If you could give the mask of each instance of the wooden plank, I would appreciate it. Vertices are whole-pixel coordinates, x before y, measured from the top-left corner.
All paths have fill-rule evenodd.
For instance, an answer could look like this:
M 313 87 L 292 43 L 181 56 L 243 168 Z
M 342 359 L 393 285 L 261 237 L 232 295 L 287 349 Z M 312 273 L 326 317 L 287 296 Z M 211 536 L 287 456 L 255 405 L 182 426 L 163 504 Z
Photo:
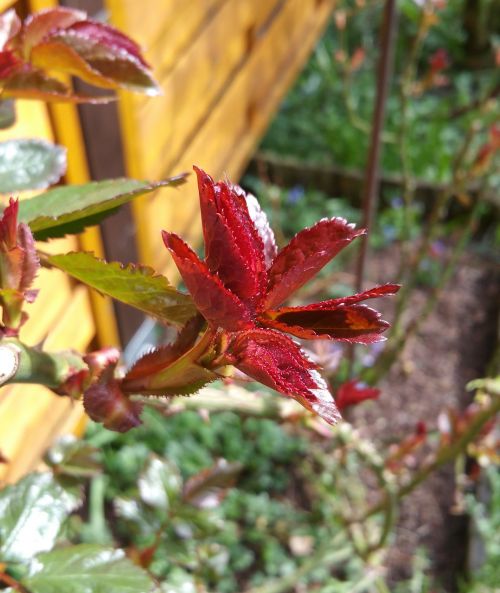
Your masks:
M 152 65 L 156 76 L 156 64 L 161 61 L 166 69 L 168 61 L 174 63 L 200 29 L 210 20 L 225 0 L 170 0 L 166 3 L 162 0 L 150 0 L 148 7 L 148 16 L 144 15 L 144 5 L 133 0 L 106 0 L 106 5 L 110 13 L 113 24 L 121 30 L 131 35 L 144 45 L 146 58 Z M 128 175 L 135 178 L 144 178 L 146 174 L 142 166 L 142 152 L 144 148 L 138 137 L 140 126 L 136 116 L 140 106 L 154 99 L 125 92 L 120 92 L 119 109 Z M 142 219 L 144 211 L 134 202 L 132 208 L 136 222 L 137 239 L 139 250 L 148 248 L 148 241 L 146 233 L 147 221 Z M 142 251 L 140 256 L 144 262 L 152 259 Z M 145 25 L 154 22 L 153 29 Z M 155 19 L 150 18 L 154 13 Z M 154 36 L 156 41 L 150 40 Z M 144 21 L 144 27 L 140 26 Z
M 35 466 L 43 451 L 62 426 L 67 426 L 70 417 L 75 421 L 70 400 L 59 399 L 47 390 L 38 386 L 23 386 L 19 385 L 0 389 L 0 449 L 11 461 L 8 466 L 0 468 L 0 478 L 8 475 L 9 481 L 13 481 Z M 21 330 L 21 337 L 26 343 L 34 345 L 47 338 L 46 344 L 59 348 L 68 347 L 85 348 L 95 332 L 94 324 L 86 290 L 82 287 L 73 290 L 70 280 L 58 271 L 41 269 L 34 285 L 40 290 L 37 300 L 27 308 L 30 317 Z M 19 137 L 37 137 L 53 141 L 53 133 L 46 104 L 35 101 L 16 101 L 17 120 L 14 127 L 0 131 L 0 140 Z M 65 252 L 77 248 L 77 238 L 72 237 L 41 244 L 42 250 L 50 252 Z M 28 196 L 30 192 L 22 192 L 21 199 Z
M 0 12 L 2 12 L 6 10 L 11 7 L 15 4 L 16 0 L 0 0 Z
M 17 100 L 15 104 L 16 110 L 16 123 L 10 128 L 0 130 L 0 141 L 3 141 L 14 138 L 28 138 L 35 137 L 39 138 L 52 139 L 52 133 L 46 105 L 39 101 L 21 100 Z
M 29 345 L 35 345 L 43 341 L 52 327 L 58 320 L 65 310 L 72 297 L 72 292 L 69 279 L 62 272 L 55 270 L 45 270 L 40 271 L 35 286 L 40 291 L 35 302 L 27 306 L 26 310 L 30 317 L 21 329 L 20 338 Z
M 333 5 L 325 0 L 321 3 L 322 11 L 316 11 L 310 21 L 305 23 L 303 32 L 298 41 L 291 49 L 287 62 L 287 67 L 282 67 L 274 78 L 274 82 L 270 91 L 266 96 L 262 95 L 254 104 L 251 116 L 250 129 L 242 141 L 236 141 L 225 165 L 220 169 L 228 172 L 235 179 L 239 179 L 243 173 L 262 136 L 265 132 L 269 121 L 278 109 L 287 89 L 291 86 L 305 64 L 316 41 L 322 34 L 327 24 Z
M 283 0 L 275 0 L 257 4 L 252 0 L 240 0 L 226 3 L 192 43 L 167 74 L 159 79 L 164 95 L 146 102 L 137 109 L 136 118 L 138 141 L 142 143 L 143 149 L 140 154 L 140 167 L 146 177 L 156 174 L 158 161 L 162 161 L 162 167 L 168 169 L 176 162 L 191 139 L 215 105 L 220 94 L 229 83 L 230 79 L 248 58 L 267 20 L 277 7 L 283 6 Z
M 2 396 L 0 410 L 0 446 L 2 451 L 12 463 L 0 467 L 0 480 L 8 482 L 13 482 L 32 469 L 38 462 L 40 456 L 58 434 L 63 426 L 67 430 L 73 428 L 67 423 L 70 415 L 73 423 L 77 426 L 82 410 L 67 398 L 59 398 L 49 390 L 38 386 L 13 386 L 6 389 Z M 74 292 L 73 298 L 46 341 L 46 348 L 54 350 L 69 348 L 85 349 L 94 334 L 90 303 L 87 291 L 84 287 L 78 287 Z
M 164 69 L 170 69 L 196 36 L 198 31 L 204 27 L 217 12 L 221 5 L 231 0 L 170 0 L 148 0 L 147 7 L 136 0 L 105 0 L 111 15 L 111 20 L 116 27 L 132 36 L 143 48 L 147 59 L 155 68 L 160 66 Z
M 67 183 L 76 184 L 84 183 L 90 180 L 84 141 L 80 125 L 77 106 L 69 103 L 54 103 L 46 106 L 53 126 L 52 132 L 55 136 L 55 140 L 68 148 L 67 158 L 68 162 L 67 171 L 65 177 Z M 111 299 L 99 297 L 96 293 L 91 293 L 92 313 L 96 320 L 96 326 L 97 340 L 101 346 L 115 345 L 119 344 L 118 329 Z M 99 257 L 105 257 L 104 248 L 99 228 L 95 226 L 85 230 L 79 237 L 72 249 L 79 247 L 84 250 L 93 252 Z M 29 0 L 30 7 L 33 12 L 58 6 L 57 0 Z M 71 84 L 70 77 L 63 77 L 66 83 Z
M 151 64 L 155 77 L 159 76 L 158 68 L 161 63 L 165 69 L 168 64 L 173 65 L 197 33 L 210 19 L 225 0 L 172 0 L 166 3 L 162 0 L 150 0 L 146 18 L 144 14 L 144 5 L 134 0 L 104 0 L 110 13 L 112 23 L 122 31 L 129 34 L 143 46 L 147 61 Z M 142 151 L 137 149 L 138 141 L 137 136 L 139 129 L 136 112 L 153 99 L 124 91 L 119 93 L 120 100 L 118 104 L 122 123 L 122 129 L 125 143 L 127 168 L 129 175 L 136 178 L 145 174 L 140 166 Z
M 319 4 L 313 0 L 289 0 L 273 21 L 263 36 L 257 42 L 248 61 L 235 78 L 179 161 L 169 169 L 160 170 L 156 173 L 160 176 L 191 168 L 192 163 L 200 164 L 217 177 L 227 173 L 236 180 L 250 154 L 251 150 L 262 134 L 272 113 L 277 107 L 288 86 L 305 60 L 315 40 L 325 25 L 332 6 L 331 2 L 324 1 Z M 160 231 L 162 227 L 177 231 L 193 243 L 200 237 L 200 228 L 195 180 L 191 177 L 189 182 L 174 193 L 158 192 L 148 202 L 142 201 L 143 233 L 148 242 L 150 263 L 172 275 L 173 268 L 161 240 Z M 170 212 L 170 216 L 165 215 L 166 207 Z

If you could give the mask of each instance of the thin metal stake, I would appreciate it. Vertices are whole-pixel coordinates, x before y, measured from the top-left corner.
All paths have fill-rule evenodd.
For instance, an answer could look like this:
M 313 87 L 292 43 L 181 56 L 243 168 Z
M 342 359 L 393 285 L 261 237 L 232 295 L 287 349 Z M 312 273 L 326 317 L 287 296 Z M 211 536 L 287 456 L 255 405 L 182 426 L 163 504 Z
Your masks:
M 378 201 L 380 170 L 380 155 L 382 146 L 381 139 L 384 123 L 386 102 L 392 73 L 396 24 L 396 0 L 386 0 L 383 23 L 381 34 L 381 51 L 378 68 L 376 101 L 372 125 L 370 146 L 363 193 L 363 214 L 362 225 L 369 233 L 372 228 Z M 368 237 L 364 236 L 361 240 L 361 244 L 356 273 L 356 291 L 362 291 L 369 245 Z
M 380 170 L 380 156 L 382 145 L 381 138 L 384 124 L 386 103 L 392 74 L 396 26 L 396 0 L 386 0 L 381 35 L 381 50 L 378 67 L 376 100 L 372 124 L 370 145 L 363 191 L 363 209 L 362 226 L 367 229 L 368 236 L 372 228 L 378 201 Z M 363 288 L 365 272 L 369 249 L 369 237 L 366 235 L 361 238 L 361 244 L 357 262 L 355 286 L 356 292 L 361 292 Z M 355 358 L 355 350 L 354 345 L 349 349 L 349 374 L 351 377 Z

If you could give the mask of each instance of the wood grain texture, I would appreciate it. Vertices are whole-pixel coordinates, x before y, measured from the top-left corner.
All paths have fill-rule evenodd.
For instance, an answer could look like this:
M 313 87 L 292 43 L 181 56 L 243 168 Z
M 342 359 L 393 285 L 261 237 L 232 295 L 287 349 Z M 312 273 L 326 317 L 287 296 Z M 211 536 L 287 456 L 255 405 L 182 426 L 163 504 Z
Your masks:
M 47 390 L 38 386 L 20 385 L 0 388 L 0 450 L 9 460 L 8 464 L 0 466 L 0 481 L 14 481 L 37 465 L 44 451 L 63 426 L 68 430 L 78 423 L 81 412 L 75 415 L 70 402 L 59 398 Z M 35 281 L 35 286 L 40 292 L 34 303 L 26 306 L 30 317 L 21 330 L 21 339 L 33 346 L 45 340 L 45 347 L 57 349 L 66 348 L 85 349 L 95 334 L 94 322 L 87 291 L 82 286 L 75 289 L 69 279 L 57 271 L 41 269 Z M 54 140 L 46 105 L 36 101 L 18 101 L 16 105 L 17 111 L 17 124 L 10 129 L 0 131 L 0 141 L 10 138 L 34 137 Z M 40 245 L 43 250 L 55 253 L 77 249 L 77 238 L 70 237 Z M 19 199 L 27 198 L 30 192 L 23 192 Z
M 13 5 L 14 5 L 16 0 L 0 0 L 0 12 L 2 12 L 8 9 Z
M 138 178 L 160 178 L 184 170 L 190 171 L 193 163 L 199 164 L 217 178 L 226 174 L 237 180 L 285 93 L 301 68 L 325 25 L 332 7 L 332 0 L 188 0 L 107 0 L 113 23 L 142 44 L 163 89 L 163 96 L 155 99 L 122 92 L 119 106 L 128 174 Z M 12 462 L 0 468 L 0 480 L 13 481 L 37 465 L 44 449 L 60 431 L 82 430 L 80 408 L 36 386 L 17 386 L 0 389 L 0 450 Z M 46 347 L 84 349 L 96 333 L 88 293 L 83 287 L 75 287 L 60 272 L 42 270 L 37 281 L 41 296 L 30 308 L 31 318 L 23 329 L 22 338 L 33 345 L 44 339 Z M 195 244 L 201 238 L 195 181 L 192 175 L 188 184 L 176 190 L 163 190 L 134 204 L 139 249 L 143 260 L 174 277 L 174 269 L 160 238 L 160 229 L 176 230 Z M 12 130 L 0 132 L 0 138 L 29 136 L 53 139 L 54 135 L 45 104 L 20 100 L 18 104 L 18 122 Z M 52 116 L 61 139 L 76 145 L 78 151 L 71 157 L 69 174 L 75 183 L 84 181 L 87 175 L 82 142 L 75 111 L 66 106 L 53 109 Z M 65 239 L 50 244 L 49 251 L 66 251 L 76 247 L 75 239 Z M 32 0 L 32 6 L 37 9 L 54 6 L 55 0 Z M 100 249 L 98 237 L 85 239 Z
M 330 0 L 285 0 L 262 3 L 244 0 L 227 0 L 197 34 L 187 49 L 180 53 L 174 66 L 166 71 L 160 82 L 164 93 L 163 97 L 138 104 L 123 102 L 121 114 L 128 168 L 133 174 L 142 177 L 158 178 L 182 171 L 190 171 L 194 162 L 205 168 L 216 177 L 227 175 L 237 180 L 285 93 L 299 72 L 326 23 L 333 5 Z M 177 231 L 194 244 L 199 241 L 200 233 L 196 185 L 192 175 L 187 184 L 175 191 L 160 191 L 135 205 L 138 245 L 142 260 L 166 272 L 175 280 L 176 272 L 162 244 L 160 230 L 165 229 Z
M 11 462 L 2 467 L 1 481 L 14 482 L 38 465 L 42 454 L 58 435 L 63 432 L 72 432 L 79 422 L 82 412 L 80 405 L 72 402 L 67 398 L 59 398 L 47 389 L 36 386 L 23 386 L 5 387 L 0 395 L 0 437 L 1 451 Z M 79 287 L 71 294 L 71 299 L 54 323 L 45 343 L 47 349 L 56 350 L 85 347 L 94 335 L 94 327 L 88 293 L 84 287 Z

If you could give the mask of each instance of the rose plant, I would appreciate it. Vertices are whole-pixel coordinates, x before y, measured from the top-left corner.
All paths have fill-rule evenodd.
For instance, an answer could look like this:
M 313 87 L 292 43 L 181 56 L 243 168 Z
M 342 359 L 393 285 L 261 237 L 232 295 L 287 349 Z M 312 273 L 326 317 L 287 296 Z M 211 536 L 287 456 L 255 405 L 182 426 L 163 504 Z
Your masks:
M 61 361 L 72 359 L 72 363 L 54 365 L 53 376 L 39 376 L 38 380 L 59 393 L 76 397 L 83 393 L 85 410 L 95 420 L 114 430 L 125 431 L 140 423 L 141 403 L 134 401 L 133 396 L 166 396 L 191 394 L 221 376 L 229 365 L 285 395 L 294 399 L 332 424 L 340 417 L 334 400 L 317 367 L 285 332 L 304 339 L 331 339 L 349 342 L 370 343 L 385 339 L 380 335 L 388 326 L 377 311 L 362 303 L 366 300 L 393 294 L 400 288 L 393 284 L 379 286 L 359 294 L 298 307 L 280 307 L 281 303 L 312 277 L 342 249 L 363 232 L 341 218 L 325 219 L 297 234 L 291 242 L 279 252 L 264 213 L 253 196 L 247 196 L 240 188 L 225 182 L 216 183 L 203 171 L 197 169 L 206 253 L 204 262 L 175 234 L 163 231 L 163 238 L 191 294 L 180 293 L 150 269 L 138 266 L 125 268 L 98 260 L 88 252 L 40 256 L 44 264 L 56 267 L 103 293 L 141 309 L 165 323 L 175 323 L 180 329 L 176 341 L 146 354 L 124 373 L 118 366 L 120 354 L 115 348 L 84 355 L 76 362 L 74 353 L 53 354 Z M 29 225 L 17 221 L 19 204 L 13 200 L 0 219 L 2 268 L 11 273 L 2 275 L 4 346 L 17 353 L 16 367 L 7 382 L 37 380 L 35 365 L 31 364 L 29 377 L 22 376 L 23 361 L 35 359 L 30 349 L 16 338 L 26 316 L 21 305 L 35 296 L 29 290 L 39 263 Z M 132 285 L 137 289 L 132 296 L 126 288 Z
M 351 379 L 332 394 L 319 366 L 309 358 L 296 340 L 324 340 L 366 344 L 380 342 L 389 324 L 365 301 L 396 294 L 399 284 L 384 284 L 353 295 L 304 305 L 286 301 L 363 231 L 340 217 L 321 220 L 299 233 L 279 251 L 271 228 L 256 198 L 228 181 L 217 182 L 196 166 L 205 252 L 202 260 L 178 235 L 163 230 L 163 240 L 180 273 L 188 292 L 182 292 L 150 267 L 107 262 L 86 251 L 48 255 L 37 242 L 80 232 L 136 197 L 162 186 L 175 187 L 184 182 L 184 174 L 156 183 L 120 179 L 54 188 L 20 202 L 12 196 L 0 214 L 0 384 L 31 383 L 48 386 L 57 396 L 81 399 L 88 416 L 111 430 L 122 433 L 140 425 L 144 405 L 169 409 L 173 396 L 194 394 L 216 379 L 252 379 L 301 404 L 305 410 L 284 415 L 278 403 L 273 412 L 277 421 L 312 417 L 309 411 L 333 426 L 340 418 L 339 410 L 379 396 L 379 390 Z M 39 593 L 64 591 L 64 575 L 79 575 L 71 585 L 77 593 L 98 590 L 106 581 L 109 591 L 162 591 L 147 573 L 164 526 L 185 505 L 199 509 L 222 500 L 242 466 L 220 461 L 185 482 L 166 479 L 168 460 L 152 459 L 147 471 L 162 483 L 158 497 L 141 494 L 142 512 L 151 514 L 152 507 L 163 512 L 153 546 L 130 550 L 130 561 L 123 552 L 93 543 L 53 549 L 64 521 L 81 505 L 82 489 L 78 480 L 96 474 L 95 449 L 70 445 L 48 460 L 53 474 L 35 474 L 0 492 L 0 510 L 7 520 L 0 520 L 0 588 L 11 593 L 15 591 Z M 2 126 L 13 122 L 9 99 L 34 98 L 49 101 L 102 101 L 93 96 L 80 95 L 48 72 L 53 70 L 77 76 L 94 85 L 109 89 L 123 88 L 154 94 L 159 90 L 137 45 L 116 29 L 89 19 L 84 12 L 60 7 L 28 17 L 22 24 L 13 10 L 0 17 L 0 100 L 7 111 Z M 481 439 L 491 432 L 491 422 L 499 408 L 498 392 L 481 384 L 482 400 L 462 416 L 451 414 L 436 447 L 411 473 L 409 458 L 420 453 L 428 443 L 426 424 L 418 424 L 414 434 L 393 445 L 383 457 L 377 455 L 346 425 L 335 432 L 315 418 L 310 425 L 337 446 L 339 481 L 348 473 L 347 457 L 354 452 L 379 479 L 378 499 L 365 508 L 354 508 L 349 498 L 350 484 L 345 498 L 332 505 L 332 515 L 342 528 L 343 539 L 367 564 L 386 543 L 395 503 L 440 466 L 463 453 L 472 443 L 483 454 L 490 444 Z M 120 351 L 114 347 L 83 354 L 74 351 L 52 352 L 27 345 L 18 337 L 36 293 L 31 286 L 41 265 L 58 269 L 91 288 L 135 308 L 175 330 L 175 338 L 140 357 L 130 368 L 123 368 Z M 362 542 L 353 534 L 355 527 L 382 513 L 384 520 L 377 542 Z M 30 179 L 31 189 L 54 183 L 53 171 L 41 180 Z M 326 560 L 324 548 L 308 563 L 313 568 Z M 288 579 L 269 591 L 286 591 Z M 65 170 L 59 159 L 56 178 Z M 44 147 L 54 157 L 54 147 Z M 234 402 L 225 398 L 228 409 Z

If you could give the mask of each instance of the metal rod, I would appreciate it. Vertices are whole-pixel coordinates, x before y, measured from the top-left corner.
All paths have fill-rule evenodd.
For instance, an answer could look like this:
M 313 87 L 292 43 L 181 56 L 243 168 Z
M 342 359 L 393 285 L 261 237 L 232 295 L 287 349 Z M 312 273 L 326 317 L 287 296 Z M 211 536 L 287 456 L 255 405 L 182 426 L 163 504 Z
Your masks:
M 371 133 L 371 138 L 363 194 L 363 218 L 362 225 L 369 233 L 372 228 L 378 200 L 380 169 L 380 155 L 382 146 L 381 139 L 384 123 L 386 102 L 392 73 L 395 35 L 396 31 L 396 0 L 387 0 L 385 4 L 383 23 L 381 33 L 381 50 L 378 67 L 376 100 Z M 356 289 L 359 293 L 363 288 L 365 271 L 369 248 L 369 241 L 368 236 L 364 236 L 361 243 L 356 272 Z

